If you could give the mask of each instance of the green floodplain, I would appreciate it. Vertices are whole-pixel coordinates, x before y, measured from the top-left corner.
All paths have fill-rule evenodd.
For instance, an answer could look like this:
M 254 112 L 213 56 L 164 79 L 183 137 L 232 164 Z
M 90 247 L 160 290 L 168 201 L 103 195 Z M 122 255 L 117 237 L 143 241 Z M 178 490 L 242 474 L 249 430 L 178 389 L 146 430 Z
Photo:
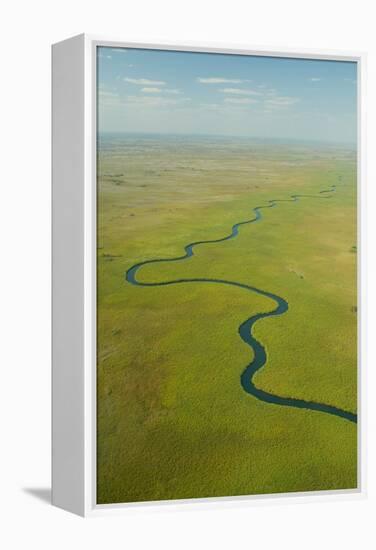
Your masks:
M 187 243 L 225 237 L 235 223 L 253 218 L 253 209 L 272 199 L 287 199 L 296 194 L 316 195 L 263 210 L 261 221 L 240 227 L 238 237 L 227 241 L 196 246 L 193 257 L 180 261 L 144 265 L 137 274 L 138 281 L 155 282 L 191 278 L 223 279 L 253 286 L 285 298 L 290 308 L 282 315 L 257 321 L 252 333 L 265 348 L 268 362 L 253 377 L 257 387 L 276 395 L 324 403 L 355 413 L 357 408 L 356 177 L 356 151 L 339 145 L 285 143 L 229 138 L 101 135 L 98 148 L 98 228 L 97 503 L 124 502 L 356 488 L 357 484 L 357 424 L 331 414 L 262 402 L 243 390 L 239 377 L 252 359 L 252 349 L 239 338 L 238 327 L 250 316 L 276 308 L 271 298 L 220 284 L 189 283 L 155 287 L 134 286 L 125 280 L 126 271 L 143 260 L 183 256 Z M 335 185 L 335 192 L 316 196 Z

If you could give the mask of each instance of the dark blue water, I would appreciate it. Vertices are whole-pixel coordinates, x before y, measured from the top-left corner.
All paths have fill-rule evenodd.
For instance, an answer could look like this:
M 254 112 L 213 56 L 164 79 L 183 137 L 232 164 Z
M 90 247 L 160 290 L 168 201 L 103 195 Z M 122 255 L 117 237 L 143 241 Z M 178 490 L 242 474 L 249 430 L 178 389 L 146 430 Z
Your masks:
M 162 258 L 143 261 L 129 268 L 125 275 L 126 281 L 134 285 L 152 287 L 180 284 L 207 283 L 234 286 L 270 298 L 277 304 L 273 311 L 259 313 L 247 319 L 239 326 L 238 331 L 241 339 L 252 348 L 254 355 L 252 362 L 247 365 L 240 378 L 243 389 L 249 394 L 264 402 L 276 405 L 312 410 L 334 415 L 355 423 L 357 422 L 357 415 L 348 411 L 330 405 L 300 399 L 283 397 L 263 391 L 253 383 L 254 374 L 266 364 L 267 356 L 264 346 L 253 336 L 252 331 L 254 324 L 260 319 L 284 314 L 288 309 L 288 303 L 285 299 L 274 294 L 249 285 L 233 281 L 207 278 L 191 278 L 147 283 L 138 281 L 136 277 L 138 272 L 144 265 L 156 263 L 181 261 L 194 255 L 193 250 L 195 246 L 211 243 L 220 243 L 234 238 L 238 235 L 240 226 L 257 222 L 262 219 L 261 209 L 274 207 L 280 202 L 295 202 L 302 198 L 328 199 L 332 196 L 302 195 L 291 195 L 290 199 L 272 199 L 265 205 L 253 208 L 254 218 L 234 224 L 229 235 L 219 239 L 198 241 L 185 245 L 185 254 L 174 258 Z M 334 185 L 329 189 L 321 191 L 320 194 L 335 192 L 336 186 Z

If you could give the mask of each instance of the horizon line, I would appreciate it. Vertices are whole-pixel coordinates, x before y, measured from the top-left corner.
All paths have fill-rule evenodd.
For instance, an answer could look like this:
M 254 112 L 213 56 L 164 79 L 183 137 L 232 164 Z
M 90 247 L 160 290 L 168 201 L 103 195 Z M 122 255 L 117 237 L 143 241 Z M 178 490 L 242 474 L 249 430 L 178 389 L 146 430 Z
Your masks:
M 192 137 L 231 138 L 255 140 L 266 141 L 278 141 L 312 143 L 320 143 L 328 145 L 345 145 L 357 148 L 358 142 L 356 141 L 343 141 L 325 140 L 314 138 L 300 138 L 280 137 L 276 136 L 266 137 L 254 135 L 228 134 L 219 134 L 201 133 L 167 132 L 143 131 L 109 130 L 97 130 L 97 137 L 106 134 L 134 135 L 143 136 L 162 136 L 166 137 L 171 136 Z

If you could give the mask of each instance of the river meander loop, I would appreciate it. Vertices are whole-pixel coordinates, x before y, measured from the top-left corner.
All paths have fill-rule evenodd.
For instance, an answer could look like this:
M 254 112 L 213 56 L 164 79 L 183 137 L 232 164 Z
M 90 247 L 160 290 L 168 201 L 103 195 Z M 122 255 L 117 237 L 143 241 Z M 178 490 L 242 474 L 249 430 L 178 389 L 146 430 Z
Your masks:
M 264 402 L 276 405 L 306 409 L 334 415 L 354 423 L 357 423 L 357 414 L 326 404 L 294 398 L 280 396 L 264 391 L 256 386 L 253 380 L 255 374 L 266 364 L 267 356 L 265 348 L 252 334 L 253 327 L 258 320 L 283 314 L 287 312 L 289 306 L 285 299 L 270 292 L 245 284 L 233 281 L 208 278 L 190 278 L 148 283 L 137 281 L 137 274 L 143 266 L 155 263 L 182 261 L 194 255 L 193 250 L 195 246 L 211 243 L 220 243 L 235 238 L 239 233 L 239 228 L 243 225 L 254 223 L 262 219 L 261 209 L 274 207 L 280 202 L 296 202 L 301 198 L 329 199 L 328 193 L 332 193 L 337 189 L 334 184 L 330 189 L 320 191 L 321 196 L 296 194 L 287 199 L 274 199 L 267 201 L 267 205 L 257 206 L 253 209 L 254 215 L 252 219 L 233 224 L 230 234 L 222 238 L 210 240 L 197 241 L 184 246 L 185 254 L 174 258 L 166 258 L 147 260 L 134 265 L 125 274 L 126 282 L 138 286 L 154 287 L 181 284 L 192 284 L 196 283 L 219 284 L 237 287 L 269 298 L 277 304 L 273 311 L 257 313 L 246 320 L 239 326 L 238 331 L 240 337 L 253 351 L 253 359 L 246 367 L 241 375 L 240 381 L 245 392 Z

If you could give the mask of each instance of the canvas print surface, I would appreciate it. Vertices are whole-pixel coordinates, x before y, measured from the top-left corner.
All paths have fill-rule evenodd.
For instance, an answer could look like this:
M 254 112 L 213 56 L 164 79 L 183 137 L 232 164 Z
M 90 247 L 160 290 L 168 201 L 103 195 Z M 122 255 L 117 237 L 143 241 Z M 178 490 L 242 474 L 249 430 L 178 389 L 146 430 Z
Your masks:
M 111 503 L 349 489 L 357 487 L 357 244 L 356 221 L 357 172 L 357 64 L 352 62 L 98 47 L 97 58 L 97 503 Z

